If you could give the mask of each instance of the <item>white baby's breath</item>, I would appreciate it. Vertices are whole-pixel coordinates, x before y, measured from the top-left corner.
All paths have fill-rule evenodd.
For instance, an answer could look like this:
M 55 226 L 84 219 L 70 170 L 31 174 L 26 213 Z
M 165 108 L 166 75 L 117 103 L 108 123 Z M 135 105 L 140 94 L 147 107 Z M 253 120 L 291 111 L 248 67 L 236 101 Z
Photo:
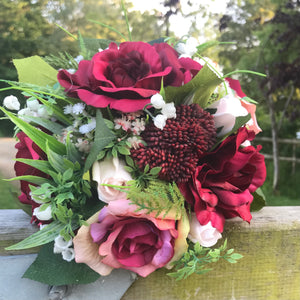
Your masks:
M 81 103 L 77 103 L 73 105 L 73 112 L 75 115 L 82 114 L 85 108 L 85 104 Z

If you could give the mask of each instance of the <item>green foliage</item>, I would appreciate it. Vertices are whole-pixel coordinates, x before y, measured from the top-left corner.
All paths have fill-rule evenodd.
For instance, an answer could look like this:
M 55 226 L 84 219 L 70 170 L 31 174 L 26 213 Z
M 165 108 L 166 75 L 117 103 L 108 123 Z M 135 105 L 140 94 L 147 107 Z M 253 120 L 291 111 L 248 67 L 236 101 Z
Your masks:
M 266 204 L 266 201 L 265 196 L 261 188 L 258 188 L 253 194 L 253 202 L 251 204 L 250 210 L 253 211 L 258 211 L 263 208 Z
M 53 285 L 57 285 L 84 284 L 91 283 L 98 279 L 101 276 L 86 265 L 77 263 L 74 260 L 70 262 L 63 260 L 61 254 L 54 254 L 53 249 L 54 243 L 50 243 L 43 246 L 40 251 L 36 259 L 26 271 L 23 277 L 40 282 L 47 284 Z
M 181 259 L 175 262 L 174 263 L 175 272 L 170 273 L 166 274 L 178 280 L 187 279 L 190 275 L 195 274 L 201 275 L 206 273 L 213 269 L 207 269 L 207 265 L 209 264 L 218 262 L 221 258 L 231 263 L 235 263 L 244 256 L 237 253 L 233 253 L 234 249 L 230 249 L 226 251 L 227 245 L 227 239 L 224 243 L 221 247 L 213 249 L 204 247 L 201 246 L 198 242 L 194 244 L 190 244 L 187 252 L 183 255 Z
M 105 147 L 115 138 L 115 135 L 111 132 L 107 126 L 100 110 L 101 109 L 98 109 L 96 115 L 96 125 L 94 142 L 91 149 L 89 154 L 86 160 L 84 168 L 84 172 L 88 171 L 96 160 L 98 155 L 103 149 Z
M 73 56 L 66 52 L 58 52 L 58 54 L 57 55 L 51 54 L 49 55 L 44 57 L 44 61 L 53 67 L 57 69 L 61 69 L 59 68 L 66 69 L 76 69 L 78 68 L 78 64 L 73 57 Z
M 211 95 L 217 86 L 224 81 L 218 77 L 206 64 L 197 74 L 191 81 L 184 85 L 179 87 L 175 87 L 169 86 L 165 88 L 165 92 L 166 102 L 173 102 L 177 105 L 182 104 L 190 104 L 185 102 L 192 100 L 192 102 L 197 103 L 203 108 L 206 107 Z
M 182 215 L 182 213 L 185 209 L 184 205 L 186 201 L 175 183 L 170 183 L 163 181 L 157 180 L 153 180 L 149 182 L 148 188 L 143 188 L 132 185 L 130 187 L 128 190 L 128 197 L 132 204 L 138 205 L 138 210 L 146 210 L 147 213 L 156 213 L 156 217 L 163 213 L 164 217 L 172 210 L 174 210 L 177 218 Z M 128 182 L 129 185 L 133 183 Z
M 132 178 L 136 178 L 135 179 L 134 185 L 138 187 L 139 188 L 143 189 L 147 188 L 150 181 L 157 179 L 157 177 L 161 169 L 161 167 L 155 167 L 150 170 L 148 169 L 150 169 L 149 165 L 144 166 L 146 167 L 142 171 L 139 167 L 133 160 L 129 155 L 125 157 L 127 165 L 125 168 L 132 176 Z

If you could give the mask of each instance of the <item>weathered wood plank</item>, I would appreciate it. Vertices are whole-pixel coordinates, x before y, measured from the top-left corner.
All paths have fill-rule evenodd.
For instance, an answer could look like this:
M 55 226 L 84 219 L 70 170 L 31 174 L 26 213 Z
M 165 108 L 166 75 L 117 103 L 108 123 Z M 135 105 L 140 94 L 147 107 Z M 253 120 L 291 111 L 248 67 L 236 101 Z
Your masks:
M 235 299 L 253 300 L 278 299 L 300 300 L 300 207 L 266 207 L 259 212 L 254 213 L 251 225 L 238 219 L 227 220 L 226 229 L 223 236 L 228 238 L 228 247 L 245 256 L 236 264 L 230 264 L 226 262 L 222 262 L 213 266 L 214 270 L 202 276 L 193 275 L 189 279 L 177 282 L 166 276 L 166 270 L 158 270 L 146 278 L 140 278 L 130 287 L 121 300 L 142 299 L 171 300 L 206 299 L 222 300 Z M 38 229 L 29 223 L 30 217 L 19 210 L 0 210 L 0 243 L 15 243 Z M 87 292 L 84 299 L 91 299 Z M 1 255 L 12 254 L 1 251 Z
M 300 207 L 266 207 L 261 211 L 253 214 L 253 219 L 250 226 L 246 223 L 236 219 L 228 220 L 224 237 L 228 237 L 228 247 L 245 256 L 236 264 L 230 264 L 226 262 L 217 263 L 212 271 L 202 276 L 194 275 L 187 279 L 177 282 L 165 275 L 166 271 L 162 269 L 157 271 L 146 278 L 139 278 L 126 292 L 121 300 L 142 299 L 171 300 L 211 299 L 218 300 L 239 299 L 248 300 L 276 300 L 281 299 L 300 300 Z
M 1 209 L 0 212 L 0 255 L 12 255 L 17 254 L 36 253 L 38 249 L 32 249 L 16 251 L 4 251 L 5 248 L 22 240 L 37 231 L 38 231 L 38 227 L 36 225 L 30 224 L 30 216 L 23 211 L 18 209 Z

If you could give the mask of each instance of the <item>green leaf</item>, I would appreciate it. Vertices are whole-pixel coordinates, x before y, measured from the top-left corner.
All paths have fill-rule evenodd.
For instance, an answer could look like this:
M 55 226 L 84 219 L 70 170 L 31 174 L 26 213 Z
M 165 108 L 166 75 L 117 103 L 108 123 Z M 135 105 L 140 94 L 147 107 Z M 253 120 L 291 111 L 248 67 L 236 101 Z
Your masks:
M 62 132 L 63 126 L 59 124 L 49 120 L 37 117 L 23 115 L 22 118 L 29 122 L 32 122 L 41 126 L 53 133 L 58 134 L 59 134 Z
M 50 285 L 54 285 L 58 286 L 60 285 L 81 284 L 85 284 L 93 282 L 98 279 L 100 275 L 91 269 L 85 264 L 78 264 L 74 261 L 68 262 L 62 259 L 62 255 L 53 253 L 53 242 L 43 246 L 39 253 L 37 258 L 27 270 L 23 276 L 23 277 Z
M 71 142 L 70 137 L 71 132 L 69 132 L 66 139 L 66 146 L 67 158 L 74 163 L 77 162 L 81 163 L 82 160 L 81 155 L 74 144 Z
M 20 162 L 21 162 L 33 167 L 47 174 L 48 174 L 48 170 L 51 169 L 51 166 L 48 161 L 39 160 L 29 159 L 18 158 L 14 160 Z
M 234 253 L 230 256 L 232 260 L 233 259 L 236 260 L 243 258 L 243 255 L 242 255 L 238 253 Z
M 165 42 L 165 38 L 161 37 L 160 38 L 152 40 L 147 42 L 148 44 L 153 45 L 156 43 L 164 43 Z
M 250 207 L 250 211 L 258 211 L 262 209 L 266 204 L 265 196 L 261 188 L 259 188 L 252 194 L 253 196 L 253 200 Z
M 123 146 L 118 146 L 117 148 L 119 153 L 123 155 L 130 155 L 130 151 L 127 147 Z
M 65 225 L 58 221 L 54 221 L 45 227 L 41 230 L 35 233 L 18 243 L 8 247 L 4 250 L 18 250 L 31 248 L 46 244 L 54 240 L 59 234 L 60 230 L 62 230 L 63 229 Z
M 15 116 L 15 115 L 9 112 L 2 107 L 0 107 L 0 108 L 10 119 L 14 124 L 18 127 L 34 142 L 45 152 L 46 152 L 46 143 L 48 143 L 52 150 L 58 153 L 63 155 L 66 154 L 66 149 L 65 145 L 56 140 L 54 137 L 47 134 Z
M 47 179 L 43 177 L 34 176 L 30 175 L 23 175 L 25 176 L 20 176 L 9 179 L 4 179 L 2 180 L 9 181 L 21 180 L 26 181 L 35 184 L 40 185 L 44 183 L 49 183 L 49 179 Z
M 115 136 L 107 127 L 105 123 L 101 112 L 98 108 L 96 115 L 96 121 L 95 138 L 89 154 L 86 160 L 84 168 L 84 173 L 90 169 L 94 162 L 95 162 L 100 151 L 112 141 L 115 137 Z
M 20 82 L 22 82 L 44 86 L 48 85 L 53 86 L 57 81 L 57 71 L 45 62 L 41 57 L 37 56 L 31 56 L 31 57 L 20 59 L 14 59 L 13 62 L 17 70 L 18 74 L 18 78 Z
M 217 86 L 223 82 L 206 64 L 191 81 L 184 85 L 179 87 L 175 87 L 169 86 L 165 88 L 166 102 L 174 102 L 176 106 L 182 104 L 186 98 L 193 97 L 193 103 L 197 103 L 203 108 L 205 108 L 211 95 Z
M 48 143 L 46 143 L 46 152 L 48 160 L 50 164 L 56 171 L 60 173 L 64 173 L 66 170 L 67 169 L 64 163 L 64 158 L 63 156 L 58 154 L 55 152 L 50 148 Z

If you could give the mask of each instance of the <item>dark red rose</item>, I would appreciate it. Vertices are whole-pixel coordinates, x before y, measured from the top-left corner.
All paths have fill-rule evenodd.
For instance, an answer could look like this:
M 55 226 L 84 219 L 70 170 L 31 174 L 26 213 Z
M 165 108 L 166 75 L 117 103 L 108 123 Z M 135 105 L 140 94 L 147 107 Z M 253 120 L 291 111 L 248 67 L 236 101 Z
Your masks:
M 15 146 L 17 150 L 16 158 L 34 159 L 36 160 L 40 159 L 45 160 L 45 154 L 24 132 L 20 132 L 16 135 L 19 141 Z M 20 162 L 16 162 L 14 166 L 16 176 L 30 175 L 35 176 L 46 177 L 47 175 L 39 170 L 28 165 Z M 30 193 L 29 182 L 21 180 L 20 182 L 21 186 L 21 195 L 18 197 L 21 203 L 31 205 L 33 210 L 40 205 L 31 199 Z M 40 222 L 34 215 L 31 221 L 34 222 Z
M 69 96 L 79 98 L 88 105 L 101 108 L 110 106 L 110 108 L 119 110 L 123 112 L 132 112 L 143 109 L 146 104 L 150 102 L 150 97 L 160 91 L 162 77 L 164 81 L 164 86 L 179 86 L 191 80 L 203 66 L 189 58 L 178 58 L 178 54 L 172 47 L 165 43 L 151 45 L 147 43 L 139 42 L 124 42 L 118 46 L 114 43 L 109 44 L 109 48 L 94 55 L 90 61 L 84 60 L 79 63 L 78 69 L 73 75 L 65 70 L 61 70 L 58 74 L 58 81 L 62 85 Z
M 247 140 L 253 140 L 255 136 L 255 132 L 249 131 L 243 127 L 238 130 L 237 134 L 227 137 L 216 150 L 203 155 L 192 179 L 187 183 L 183 183 L 179 184 L 180 190 L 192 206 L 196 214 L 200 224 L 204 225 L 211 221 L 213 227 L 217 228 L 222 233 L 225 219 L 238 216 L 249 222 L 252 217 L 250 211 L 250 205 L 253 200 L 252 193 L 263 184 L 266 176 L 266 169 L 263 155 L 259 153 L 261 146 L 255 147 L 253 146 L 241 147 L 242 143 Z

